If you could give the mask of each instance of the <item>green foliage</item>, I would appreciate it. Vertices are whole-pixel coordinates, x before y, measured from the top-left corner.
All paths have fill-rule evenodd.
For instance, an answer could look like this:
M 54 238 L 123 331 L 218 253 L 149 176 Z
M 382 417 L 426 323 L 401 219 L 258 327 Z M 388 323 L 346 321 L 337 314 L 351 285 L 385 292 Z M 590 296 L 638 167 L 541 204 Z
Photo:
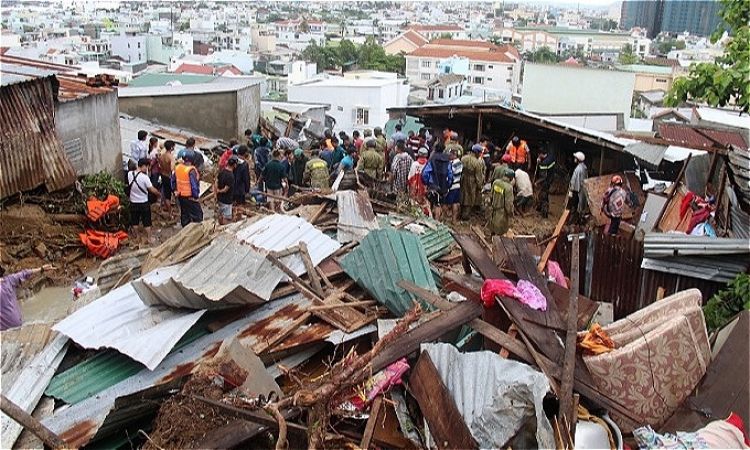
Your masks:
M 82 192 L 86 198 L 94 196 L 100 199 L 104 199 L 109 194 L 117 195 L 120 199 L 122 205 L 128 200 L 125 194 L 125 186 L 123 181 L 106 171 L 103 171 L 92 175 L 85 176 L 81 181 Z
M 362 46 L 358 46 L 346 39 L 340 41 L 337 46 L 328 45 L 322 46 L 312 43 L 301 53 L 306 60 L 317 63 L 318 70 L 335 69 L 356 64 L 360 69 L 405 73 L 405 59 L 403 55 L 387 55 L 383 49 L 374 38 L 369 37 Z
M 703 308 L 708 331 L 712 332 L 721 328 L 727 324 L 731 318 L 744 309 L 750 310 L 750 276 L 746 273 L 740 273 L 729 283 L 727 288 L 719 292 L 712 297 Z
M 450 33 L 448 32 L 444 32 L 440 34 L 439 38 L 442 39 L 452 39 L 453 37 L 454 36 Z
M 623 46 L 623 47 L 619 55 L 619 62 L 625 65 L 636 64 L 639 60 L 638 56 L 634 54 L 632 44 L 627 44 Z
M 703 63 L 692 65 L 687 77 L 676 79 L 664 102 L 669 106 L 676 106 L 689 99 L 704 102 L 712 106 L 725 106 L 733 101 L 746 113 L 750 111 L 750 55 L 750 2 L 743 0 L 721 0 L 723 5 L 720 15 L 730 29 L 731 39 L 726 43 L 723 56 L 716 59 L 715 63 Z M 713 43 L 718 42 L 724 31 L 721 27 L 710 37 Z
M 529 54 L 529 60 L 533 62 L 544 63 L 554 63 L 558 62 L 558 57 L 556 53 L 552 51 L 549 47 L 544 46 Z
M 681 50 L 686 48 L 686 41 L 673 39 L 669 39 L 664 41 L 657 44 L 657 49 L 659 54 L 666 54 L 673 49 Z

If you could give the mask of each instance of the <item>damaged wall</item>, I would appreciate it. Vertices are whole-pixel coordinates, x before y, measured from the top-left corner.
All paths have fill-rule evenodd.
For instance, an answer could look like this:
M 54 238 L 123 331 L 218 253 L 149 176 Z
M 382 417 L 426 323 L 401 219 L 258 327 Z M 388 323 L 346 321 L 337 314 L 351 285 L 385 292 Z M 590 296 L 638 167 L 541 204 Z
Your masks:
M 121 168 L 120 135 L 118 102 L 117 91 L 112 91 L 105 94 L 90 95 L 79 99 L 58 103 L 56 107 L 56 120 L 55 129 L 65 149 L 66 154 L 78 176 L 94 174 L 103 171 L 118 173 Z

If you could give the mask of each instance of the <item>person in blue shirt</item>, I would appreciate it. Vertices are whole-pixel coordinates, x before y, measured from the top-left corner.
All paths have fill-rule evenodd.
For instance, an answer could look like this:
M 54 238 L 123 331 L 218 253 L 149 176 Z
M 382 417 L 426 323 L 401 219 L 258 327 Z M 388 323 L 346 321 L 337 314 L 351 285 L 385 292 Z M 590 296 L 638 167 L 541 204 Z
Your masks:
M 327 163 L 329 171 L 333 164 L 333 149 L 329 148 L 326 143 L 326 140 L 324 140 L 319 143 L 320 152 L 319 157 Z M 336 138 L 332 138 L 327 139 L 332 142 Z
M 260 179 L 262 173 L 267 163 L 268 163 L 271 150 L 270 148 L 268 139 L 262 136 L 259 141 L 259 146 L 255 148 L 254 153 L 255 166 L 254 170 L 256 177 L 256 179 Z
M 422 180 L 427 189 L 426 196 L 429 202 L 435 219 L 440 221 L 442 214 L 442 206 L 446 204 L 446 198 L 453 182 L 453 177 L 452 162 L 448 154 L 446 154 L 442 145 L 436 145 L 432 154 L 427 164 L 422 172 Z

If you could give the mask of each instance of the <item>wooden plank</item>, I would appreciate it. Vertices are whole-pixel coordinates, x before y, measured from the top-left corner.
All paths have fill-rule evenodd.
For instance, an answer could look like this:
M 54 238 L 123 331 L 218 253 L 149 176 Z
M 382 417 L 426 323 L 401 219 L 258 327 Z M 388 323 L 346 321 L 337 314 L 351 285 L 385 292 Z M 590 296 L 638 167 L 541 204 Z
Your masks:
M 442 277 L 443 286 L 446 291 L 456 291 L 471 301 L 481 302 L 481 294 L 482 280 L 476 278 L 470 275 L 464 275 L 451 272 L 445 272 Z
M 572 239 L 571 274 L 570 300 L 568 303 L 568 308 L 566 320 L 567 329 L 566 334 L 562 376 L 559 396 L 561 416 L 566 420 L 570 427 L 574 427 L 576 414 L 573 396 L 573 381 L 576 359 L 577 318 L 578 312 L 579 270 L 579 245 L 580 235 L 574 235 Z M 571 434 L 574 434 L 574 430 L 570 429 Z
M 506 277 L 489 256 L 484 249 L 472 236 L 467 234 L 453 233 L 454 238 L 463 251 L 468 260 L 484 279 L 505 279 Z
M 543 272 L 550 257 L 556 245 L 559 236 L 567 220 L 571 210 L 564 209 L 558 221 L 552 234 L 553 238 L 550 242 L 548 242 L 546 247 L 537 266 L 538 272 Z
M 279 344 L 296 331 L 306 322 L 307 322 L 313 314 L 309 312 L 304 312 L 298 317 L 288 326 L 280 331 L 268 340 L 259 342 L 253 347 L 253 351 L 258 355 L 265 353 L 272 349 Z
M 534 359 L 524 345 L 511 336 L 481 319 L 477 318 L 470 321 L 468 325 L 476 331 L 514 354 L 524 361 L 530 364 L 535 364 Z M 432 292 L 417 286 L 411 282 L 403 279 L 398 286 L 416 295 L 441 310 L 450 310 L 457 305 L 448 301 L 436 294 Z M 548 359 L 546 362 L 551 366 L 555 366 Z
M 359 301 L 355 302 L 351 302 L 336 304 L 329 304 L 309 307 L 308 310 L 313 312 L 318 311 L 341 308 L 349 307 L 362 306 L 372 306 L 378 303 L 375 301 Z
M 430 358 L 427 352 L 423 351 L 412 371 L 408 388 L 417 401 L 433 436 L 438 449 L 469 449 L 478 447 L 457 407 Z
M 432 319 L 420 324 L 399 337 L 390 345 L 373 358 L 371 363 L 373 372 L 377 372 L 398 359 L 418 350 L 421 344 L 432 341 L 480 316 L 482 308 L 479 304 L 468 302 L 462 302 L 450 310 L 437 312 Z
M 321 282 L 311 258 L 306 244 L 304 241 L 299 241 L 299 247 L 300 253 L 303 263 L 304 264 L 313 289 L 320 297 L 324 296 L 324 292 L 322 287 Z
M 681 182 L 692 156 L 692 152 L 684 161 L 682 166 L 676 178 L 670 188 L 667 200 L 664 204 L 659 214 L 655 223 L 655 229 L 662 231 L 669 231 L 671 230 L 666 230 L 661 227 L 661 222 L 666 212 L 680 188 Z
M 42 440 L 48 446 L 55 449 L 62 449 L 70 447 L 61 438 L 24 410 L 6 397 L 5 395 L 0 395 L 0 410 L 13 420 Z
M 507 333 L 510 338 L 515 339 L 518 333 L 517 329 L 515 325 L 511 325 L 508 330 L 508 333 Z M 509 353 L 508 349 L 504 347 L 499 353 L 499 356 L 505 359 L 509 358 Z
M 372 441 L 376 426 L 381 419 L 382 413 L 384 412 L 383 403 L 383 396 L 377 396 L 373 402 L 370 411 L 370 415 L 366 424 L 365 430 L 362 437 L 359 448 L 362 449 L 369 449 Z

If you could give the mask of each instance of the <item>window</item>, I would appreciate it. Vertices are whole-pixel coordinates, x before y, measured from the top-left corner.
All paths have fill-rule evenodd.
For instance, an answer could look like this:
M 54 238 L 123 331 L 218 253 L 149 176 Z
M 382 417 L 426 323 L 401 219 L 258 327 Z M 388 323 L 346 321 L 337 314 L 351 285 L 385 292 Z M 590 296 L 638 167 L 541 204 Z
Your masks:
M 477 84 L 484 84 L 484 78 L 482 77 L 474 77 L 474 83 Z
M 489 65 L 488 68 L 489 70 L 490 68 L 490 70 L 494 68 L 494 66 L 493 65 Z
M 508 66 L 507 69 L 508 71 L 512 71 L 513 69 L 513 67 L 512 66 Z
M 491 82 L 494 80 L 491 78 L 487 78 L 487 82 Z
M 356 117 L 355 124 L 358 125 L 368 125 L 369 123 L 369 109 L 365 108 L 356 108 Z
M 422 60 L 421 63 L 421 67 L 424 68 L 431 68 L 431 64 L 432 62 L 428 60 Z
M 130 47 L 130 43 L 129 44 L 128 42 L 127 47 L 129 50 L 131 46 Z
M 138 42 L 137 44 L 137 48 L 139 48 L 140 50 L 141 46 L 141 42 Z
M 434 88 L 429 88 L 428 91 L 428 98 L 430 99 L 434 99 L 434 93 L 435 95 Z
M 421 79 L 424 80 L 430 80 L 431 76 L 429 73 L 424 73 L 422 74 L 421 75 Z
M 482 64 L 475 64 L 474 66 L 474 70 L 477 71 L 482 72 L 485 70 L 485 66 Z
M 667 83 L 667 79 L 660 78 L 656 78 L 656 80 L 655 81 L 659 83 Z
M 441 87 L 438 91 L 438 98 L 444 98 L 444 91 Z
M 343 113 L 344 109 L 343 106 L 338 106 L 337 109 L 338 111 L 342 111 Z

